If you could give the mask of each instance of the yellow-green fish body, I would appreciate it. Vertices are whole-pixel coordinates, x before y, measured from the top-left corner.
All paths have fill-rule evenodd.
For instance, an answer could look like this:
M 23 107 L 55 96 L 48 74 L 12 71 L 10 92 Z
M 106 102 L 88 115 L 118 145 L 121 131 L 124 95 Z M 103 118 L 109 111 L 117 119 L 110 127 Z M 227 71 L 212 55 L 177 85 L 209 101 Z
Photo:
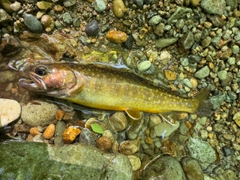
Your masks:
M 89 107 L 100 109 L 108 110 L 125 111 L 129 114 L 134 116 L 135 113 L 139 112 L 160 113 L 176 111 L 180 112 L 197 113 L 209 113 L 208 103 L 205 102 L 208 95 L 208 89 L 203 89 L 195 98 L 185 98 L 177 96 L 153 86 L 151 82 L 123 68 L 110 67 L 102 64 L 85 64 L 63 63 L 59 63 L 57 64 L 40 64 L 28 66 L 24 69 L 30 76 L 31 80 L 21 79 L 20 82 L 21 86 L 31 91 L 39 92 L 43 94 L 60 98 Z

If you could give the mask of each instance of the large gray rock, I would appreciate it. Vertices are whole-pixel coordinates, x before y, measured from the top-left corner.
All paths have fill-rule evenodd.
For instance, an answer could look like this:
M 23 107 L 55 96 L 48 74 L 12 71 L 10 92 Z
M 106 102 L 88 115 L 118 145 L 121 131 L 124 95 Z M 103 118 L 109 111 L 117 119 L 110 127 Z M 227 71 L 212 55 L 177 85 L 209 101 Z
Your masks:
M 21 117 L 23 121 L 27 124 L 31 126 L 42 126 L 51 124 L 55 118 L 56 110 L 57 112 L 58 108 L 55 104 L 48 103 L 43 101 L 34 101 L 37 103 L 31 103 L 31 102 L 26 105 L 23 105 L 22 108 L 22 113 Z
M 186 180 L 183 170 L 180 164 L 175 158 L 168 156 L 165 156 L 161 157 L 153 163 L 148 166 L 145 170 L 143 174 L 143 179 L 146 180 L 151 180 L 155 179 L 164 180 Z
M 202 169 L 206 169 L 211 163 L 215 162 L 217 158 L 216 155 L 215 151 L 208 142 L 202 140 L 198 138 L 194 138 L 190 137 L 188 142 L 187 145 L 189 152 L 191 156 L 192 157 L 198 160 L 202 168 Z
M 6 142 L 4 143 L 0 143 L 1 160 L 0 161 L 0 179 L 51 179 L 74 180 L 81 179 L 94 180 L 98 179 L 100 180 L 104 179 L 113 180 L 132 180 L 132 174 L 131 165 L 127 157 L 121 154 L 115 154 L 105 153 L 94 147 L 80 144 L 76 144 L 59 147 L 55 146 L 51 146 L 43 143 L 15 142 Z

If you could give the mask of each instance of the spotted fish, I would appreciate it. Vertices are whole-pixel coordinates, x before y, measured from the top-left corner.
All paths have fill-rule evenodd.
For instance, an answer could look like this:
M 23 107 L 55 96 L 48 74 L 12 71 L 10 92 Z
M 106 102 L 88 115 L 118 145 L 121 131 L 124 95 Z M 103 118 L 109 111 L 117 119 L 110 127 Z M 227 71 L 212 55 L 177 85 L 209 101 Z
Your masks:
M 21 86 L 30 91 L 40 93 L 45 95 L 63 99 L 88 107 L 106 110 L 125 111 L 127 114 L 136 119 L 140 117 L 140 112 L 158 113 L 175 112 L 184 112 L 201 114 L 208 116 L 211 112 L 210 105 L 207 99 L 208 95 L 208 89 L 202 89 L 199 94 L 192 98 L 186 98 L 174 95 L 167 91 L 156 87 L 149 81 L 131 72 L 125 68 L 100 64 L 88 64 L 82 63 L 78 64 L 72 63 L 46 63 L 44 64 L 32 64 L 24 66 L 24 71 L 27 77 L 19 80 Z

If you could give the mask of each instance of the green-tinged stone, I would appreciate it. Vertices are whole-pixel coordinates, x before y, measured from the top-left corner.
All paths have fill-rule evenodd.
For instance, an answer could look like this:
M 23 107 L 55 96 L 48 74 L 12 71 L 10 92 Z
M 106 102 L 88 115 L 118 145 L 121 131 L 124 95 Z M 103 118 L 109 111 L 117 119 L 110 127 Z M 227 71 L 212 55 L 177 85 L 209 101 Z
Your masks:
M 157 25 L 161 20 L 162 19 L 160 15 L 155 15 L 157 16 L 153 16 L 149 21 L 149 24 L 150 26 Z
M 217 158 L 216 155 L 215 151 L 208 142 L 204 141 L 199 138 L 189 138 L 187 146 L 191 156 L 192 157 L 198 160 L 198 161 L 204 170 L 205 169 L 212 163 L 215 162 Z
M 224 94 L 219 94 L 219 95 L 211 97 L 210 100 L 213 105 L 214 110 L 215 109 L 219 108 L 223 101 L 225 101 L 226 97 L 226 95 Z
M 52 3 L 45 1 L 38 1 L 40 2 L 36 2 L 38 3 L 36 4 L 39 9 L 42 10 L 46 10 L 52 8 Z
M 162 38 L 157 40 L 156 43 L 156 47 L 161 48 L 163 48 L 171 45 L 178 41 L 178 38 L 173 38 L 175 37 L 171 38 L 166 38 L 168 39 Z
M 73 20 L 71 15 L 67 12 L 63 14 L 63 22 L 68 23 L 66 24 L 71 24 Z
M 179 41 L 179 43 L 180 47 L 184 49 L 185 50 L 187 50 L 191 48 L 195 41 L 194 42 L 194 37 L 192 32 L 190 31 L 188 31 L 188 32 L 183 35 L 183 36 Z
M 201 0 L 201 6 L 204 10 L 206 12 L 210 14 L 214 14 L 221 15 L 223 14 L 226 7 L 226 3 L 225 0 Z
M 156 136 L 161 137 L 163 138 L 168 137 L 176 130 L 177 130 L 180 125 L 179 121 L 176 121 L 176 124 L 172 125 L 166 122 L 163 122 L 155 126 L 152 131 L 155 131 Z
M 137 66 L 139 71 L 142 72 L 146 71 L 147 70 L 151 67 L 151 62 L 149 61 L 144 61 L 140 63 L 139 62 L 138 66 Z
M 172 24 L 170 23 L 174 20 L 176 20 L 184 18 L 184 17 L 187 13 L 191 13 L 192 11 L 192 9 L 184 7 L 177 6 L 177 7 L 174 13 L 169 17 L 167 21 L 168 21 L 168 24 Z
M 205 66 L 199 70 L 194 74 L 196 78 L 202 79 L 208 76 L 210 72 L 210 70 L 208 66 Z
M 121 180 L 132 179 L 132 174 L 131 165 L 127 157 L 121 154 L 113 154 L 105 153 L 92 146 L 77 144 L 58 147 L 49 145 L 42 143 L 13 142 L 0 143 L 1 160 L 0 163 L 0 179 L 59 179 L 66 180 L 85 179 L 89 180 L 102 179 Z
M 43 30 L 43 28 L 39 20 L 31 14 L 25 14 L 24 17 L 24 23 L 27 27 L 29 30 L 30 31 L 36 33 L 41 33 Z
M 223 71 L 219 71 L 217 74 L 220 80 L 225 80 L 227 77 L 227 71 L 225 70 L 221 70 Z

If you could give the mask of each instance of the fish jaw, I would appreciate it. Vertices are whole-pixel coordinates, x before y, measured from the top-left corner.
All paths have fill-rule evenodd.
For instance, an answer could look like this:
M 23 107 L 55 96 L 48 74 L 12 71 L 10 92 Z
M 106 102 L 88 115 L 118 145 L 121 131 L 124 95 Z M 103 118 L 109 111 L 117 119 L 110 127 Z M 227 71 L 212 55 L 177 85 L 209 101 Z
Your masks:
M 24 88 L 30 90 L 28 91 L 41 92 L 46 92 L 48 90 L 46 85 L 45 82 L 34 73 L 30 72 L 29 75 L 30 75 L 30 79 L 22 78 L 19 80 L 20 85 Z

